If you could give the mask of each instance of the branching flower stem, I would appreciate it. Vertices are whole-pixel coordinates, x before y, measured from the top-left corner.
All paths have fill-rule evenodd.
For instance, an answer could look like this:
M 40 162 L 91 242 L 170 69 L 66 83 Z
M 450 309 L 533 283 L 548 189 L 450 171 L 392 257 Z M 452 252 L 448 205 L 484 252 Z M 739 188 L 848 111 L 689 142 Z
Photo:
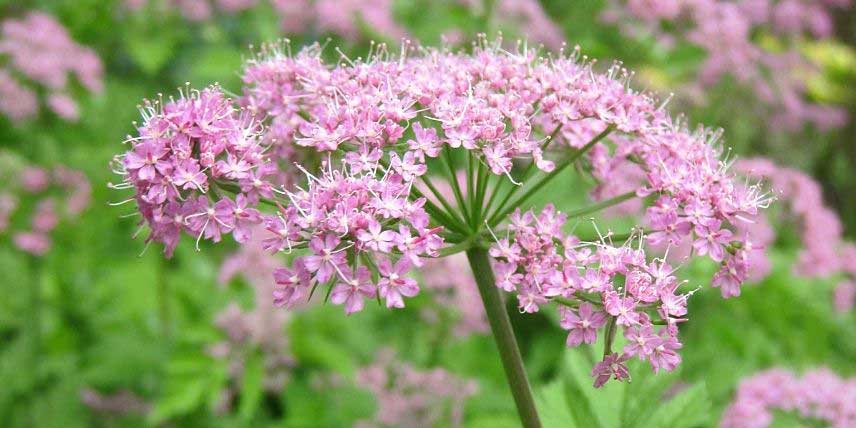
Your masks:
M 519 198 L 506 207 L 507 201 L 511 199 L 516 189 L 511 190 L 494 214 L 490 216 L 488 222 L 493 228 L 497 224 L 515 209 L 523 204 L 544 186 L 555 178 L 563 170 L 576 162 L 579 158 L 611 133 L 615 126 L 610 125 L 588 143 L 573 154 L 567 159 L 556 165 L 555 169 L 531 187 Z

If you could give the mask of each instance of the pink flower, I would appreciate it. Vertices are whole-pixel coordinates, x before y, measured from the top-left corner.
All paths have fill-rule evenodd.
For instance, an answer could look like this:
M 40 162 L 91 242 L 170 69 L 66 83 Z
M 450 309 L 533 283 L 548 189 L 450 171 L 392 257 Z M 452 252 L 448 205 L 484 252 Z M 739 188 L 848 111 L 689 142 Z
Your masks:
M 617 325 L 632 326 L 640 323 L 640 314 L 634 310 L 636 306 L 636 300 L 630 297 L 625 297 L 623 298 L 614 292 L 606 295 L 604 302 L 604 306 L 608 314 L 616 317 L 616 321 Z
M 357 237 L 366 247 L 372 250 L 387 253 L 392 249 L 393 244 L 396 234 L 394 231 L 386 230 L 382 231 L 380 223 L 376 221 L 372 221 L 367 229 L 364 229 L 358 232 Z
M 31 12 L 19 19 L 6 18 L 0 26 L 0 51 L 4 58 L 4 69 L 0 71 L 0 111 L 15 120 L 26 120 L 34 117 L 38 112 L 38 101 L 35 92 L 22 85 L 18 78 L 30 84 L 39 85 L 47 94 L 46 105 L 62 120 L 76 122 L 79 118 L 77 102 L 68 95 L 72 79 L 76 79 L 87 91 L 98 93 L 103 89 L 103 65 L 94 51 L 75 42 L 61 23 L 48 14 L 37 12 Z
M 653 326 L 649 323 L 642 323 L 642 324 L 629 327 L 625 329 L 624 335 L 628 342 L 623 349 L 623 353 L 629 356 L 637 356 L 641 360 L 648 359 L 655 347 L 659 342 L 659 337 L 654 333 Z
M 789 370 L 781 368 L 772 368 L 744 379 L 740 383 L 733 401 L 725 410 L 720 425 L 724 428 L 769 428 L 773 421 L 773 413 L 792 413 L 798 418 L 813 420 L 822 425 L 837 428 L 851 427 L 856 421 L 856 414 L 853 410 L 854 397 L 856 397 L 856 378 L 842 378 L 826 368 L 818 368 L 805 372 L 801 378 Z
M 338 305 L 345 304 L 345 313 L 348 314 L 361 311 L 364 306 L 364 299 L 374 297 L 376 292 L 376 286 L 371 282 L 370 273 L 366 267 L 362 266 L 356 271 L 356 276 L 352 277 L 348 277 L 348 273 L 332 290 L 330 298 L 333 303 Z
M 673 335 L 662 335 L 653 340 L 652 349 L 650 353 L 649 359 L 655 373 L 659 372 L 660 370 L 671 371 L 681 362 L 681 357 L 675 351 L 683 346 Z
M 413 123 L 412 128 L 415 136 L 415 140 L 408 140 L 407 142 L 413 152 L 420 160 L 424 161 L 424 156 L 432 157 L 436 157 L 440 154 L 441 145 L 438 140 L 436 128 L 423 128 L 420 123 Z
M 741 252 L 725 260 L 720 269 L 714 276 L 712 283 L 712 287 L 719 287 L 724 298 L 732 297 L 740 295 L 740 284 L 746 280 L 748 264 L 746 258 Z
M 404 308 L 404 304 L 403 297 L 415 297 L 419 292 L 419 287 L 415 280 L 404 276 L 411 267 L 410 262 L 406 259 L 401 259 L 393 265 L 388 259 L 383 258 L 378 265 L 378 270 L 381 276 L 379 283 L 380 296 L 385 299 L 387 308 Z
M 278 306 L 293 306 L 300 300 L 304 298 L 311 283 L 311 274 L 305 268 L 302 262 L 296 262 L 292 268 L 277 268 L 274 272 L 274 276 L 277 286 L 273 291 L 274 303 Z
M 497 279 L 497 287 L 505 291 L 510 292 L 516 291 L 517 286 L 521 283 L 523 275 L 516 273 L 517 266 L 511 263 L 498 262 L 494 264 L 494 273 Z
M 588 301 L 581 304 L 576 312 L 572 309 L 561 307 L 560 312 L 562 317 L 560 323 L 561 327 L 569 331 L 566 343 L 567 347 L 576 347 L 583 343 L 592 344 L 597 340 L 597 330 L 605 325 L 607 319 L 605 314 L 600 311 L 595 311 L 593 306 Z
M 340 242 L 339 238 L 332 234 L 328 234 L 323 237 L 314 237 L 309 243 L 309 248 L 313 254 L 302 258 L 306 270 L 315 274 L 315 278 L 317 282 L 323 284 L 330 280 L 337 272 L 340 266 L 343 266 L 347 264 L 345 253 L 336 249 Z
M 624 362 L 630 357 L 624 354 L 613 353 L 608 355 L 604 356 L 603 360 L 595 365 L 590 375 L 595 378 L 594 387 L 599 388 L 611 378 L 619 381 L 630 378 L 629 372 Z
M 13 239 L 16 246 L 21 250 L 35 256 L 41 256 L 47 253 L 50 248 L 51 244 L 50 238 L 44 234 L 36 232 L 19 232 L 14 235 Z
M 710 254 L 710 258 L 717 262 L 722 261 L 725 257 L 725 248 L 730 242 L 733 233 L 726 229 L 720 229 L 721 221 L 717 220 L 708 220 L 704 223 L 696 226 L 695 230 L 698 237 L 693 243 L 693 248 L 701 255 Z
M 47 102 L 51 110 L 64 120 L 71 122 L 76 122 L 79 118 L 79 113 L 77 104 L 69 95 L 65 94 L 56 93 L 49 96 Z

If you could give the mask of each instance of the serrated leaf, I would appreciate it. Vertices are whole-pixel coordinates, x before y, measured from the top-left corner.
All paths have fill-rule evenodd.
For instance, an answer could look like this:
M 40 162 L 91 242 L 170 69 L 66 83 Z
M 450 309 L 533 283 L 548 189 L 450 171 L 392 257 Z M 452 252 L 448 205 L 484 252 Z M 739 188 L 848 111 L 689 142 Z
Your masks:
M 704 383 L 698 383 L 688 388 L 680 393 L 664 404 L 658 405 L 654 413 L 646 423 L 640 426 L 655 428 L 692 428 L 703 424 L 710 421 L 711 404 Z
M 594 409 L 589 390 L 593 389 L 589 379 L 586 367 L 590 365 L 582 355 L 577 350 L 566 352 L 563 368 L 561 372 L 563 377 L 562 381 L 567 405 L 572 415 L 578 426 L 596 428 L 603 426 Z

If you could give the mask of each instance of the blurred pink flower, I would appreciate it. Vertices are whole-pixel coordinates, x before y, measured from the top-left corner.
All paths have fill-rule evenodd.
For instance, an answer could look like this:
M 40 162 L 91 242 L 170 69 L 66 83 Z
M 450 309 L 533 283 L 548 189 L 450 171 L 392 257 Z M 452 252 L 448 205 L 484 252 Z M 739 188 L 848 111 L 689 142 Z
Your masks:
M 847 428 L 856 426 L 856 378 L 841 378 L 827 368 L 820 368 L 805 372 L 801 378 L 786 369 L 773 368 L 754 375 L 741 381 L 734 400 L 725 411 L 720 422 L 721 428 L 766 428 L 771 426 L 774 418 L 773 412 L 795 413 L 799 416 L 827 424 L 831 428 Z
M 0 110 L 14 120 L 22 120 L 34 117 L 37 112 L 37 102 L 34 95 L 24 86 L 27 82 L 16 82 L 11 76 L 12 72 L 20 75 L 32 84 L 44 86 L 51 94 L 46 101 L 51 110 L 64 120 L 75 122 L 78 118 L 77 106 L 67 92 L 70 88 L 70 81 L 73 76 L 88 91 L 98 93 L 103 90 L 103 66 L 96 53 L 90 49 L 76 43 L 63 26 L 50 15 L 40 12 L 31 12 L 21 19 L 9 18 L 0 24 L 0 58 L 6 58 L 4 68 L 0 68 L 0 95 L 14 97 L 15 103 L 0 102 Z
M 356 384 L 374 393 L 379 408 L 372 419 L 357 422 L 356 426 L 361 428 L 430 427 L 447 427 L 454 428 L 462 426 L 464 401 L 476 393 L 477 387 L 475 381 L 462 379 L 441 368 L 424 371 L 402 362 L 396 361 L 394 352 L 388 349 L 380 350 L 374 363 L 358 370 Z

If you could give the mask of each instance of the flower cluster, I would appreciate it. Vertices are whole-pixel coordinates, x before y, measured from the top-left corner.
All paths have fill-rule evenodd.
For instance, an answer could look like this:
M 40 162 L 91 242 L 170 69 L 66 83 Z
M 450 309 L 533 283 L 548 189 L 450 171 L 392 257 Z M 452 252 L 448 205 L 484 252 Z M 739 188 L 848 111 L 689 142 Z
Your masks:
M 317 76 L 326 76 L 329 72 L 319 57 L 320 53 L 314 48 L 305 49 L 293 57 L 283 52 L 283 44 L 263 45 L 259 54 L 250 59 L 244 66 L 242 77 L 244 85 L 239 104 L 258 119 L 263 121 L 267 128 L 264 135 L 265 143 L 270 146 L 269 156 L 280 164 L 281 168 L 277 168 L 275 182 L 289 187 L 302 177 L 298 170 L 291 167 L 293 162 L 308 163 L 312 157 L 310 152 L 295 144 L 295 138 L 299 127 L 308 121 L 300 113 L 317 107 L 308 103 L 308 98 L 304 103 L 297 102 L 311 94 L 302 88 L 302 82 Z
M 259 0 L 169 0 L 160 5 L 178 12 L 187 20 L 197 22 L 210 20 L 217 14 L 232 15 L 258 7 L 263 3 L 269 3 L 280 18 L 283 31 L 289 34 L 305 33 L 311 29 L 321 33 L 328 32 L 336 34 L 350 40 L 359 40 L 364 38 L 363 26 L 370 28 L 379 35 L 395 39 L 402 37 L 407 33 L 393 18 L 391 0 L 268 0 L 263 2 Z M 148 0 L 125 0 L 125 8 L 136 13 L 156 3 Z
M 79 216 L 90 203 L 91 195 L 91 188 L 88 180 L 84 174 L 60 165 L 50 169 L 33 166 L 17 168 L 13 165 L 6 165 L 3 161 L 6 171 L 0 171 L 0 176 L 9 186 L 0 191 L 0 236 L 9 230 L 14 244 L 20 250 L 36 256 L 44 255 L 51 247 L 50 233 L 59 226 L 62 221 L 71 220 Z M 18 223 L 17 218 L 28 219 L 29 229 L 17 229 Z M 25 203 L 24 195 L 27 201 L 35 201 L 32 205 Z
M 373 364 L 360 369 L 357 374 L 357 384 L 375 394 L 379 409 L 373 419 L 358 422 L 356 426 L 363 428 L 412 427 L 432 427 L 436 426 L 459 427 L 463 426 L 463 409 L 465 400 L 475 394 L 477 387 L 475 381 L 462 379 L 442 369 L 423 371 L 404 363 L 395 360 L 394 352 L 388 350 L 382 350 Z
M 425 199 L 408 199 L 413 178 L 411 171 L 402 166 L 404 162 L 393 154 L 389 169 L 384 169 L 377 158 L 364 164 L 361 158 L 346 158 L 340 171 L 325 161 L 321 168 L 323 174 L 318 177 L 309 175 L 306 190 L 287 194 L 292 203 L 280 210 L 278 216 L 265 216 L 266 229 L 273 235 L 264 241 L 266 248 L 273 251 L 291 251 L 293 247 L 308 246 L 310 254 L 296 258 L 291 268 L 278 269 L 274 274 L 278 285 L 274 295 L 278 304 L 292 305 L 311 293 L 315 286 L 333 283 L 329 298 L 335 304 L 342 304 L 347 314 L 363 310 L 365 298 L 382 298 L 388 308 L 404 308 L 403 297 L 414 297 L 420 291 L 416 281 L 404 275 L 414 267 L 423 265 L 422 256 L 435 256 L 443 243 L 439 228 L 429 228 L 429 217 L 423 207 Z M 372 278 L 371 268 L 376 269 L 377 279 Z
M 682 361 L 676 351 L 682 346 L 677 337 L 679 323 L 686 320 L 688 293 L 682 295 L 677 289 L 683 284 L 674 275 L 675 270 L 663 259 L 648 260 L 643 246 L 644 236 L 632 236 L 621 245 L 613 245 L 609 234 L 596 242 L 586 242 L 573 235 L 565 235 L 561 230 L 567 217 L 548 206 L 539 214 L 514 212 L 508 226 L 509 237 L 498 240 L 489 253 L 495 260 L 497 287 L 516 294 L 521 312 L 536 312 L 550 302 L 559 302 L 562 328 L 568 330 L 567 345 L 571 347 L 594 343 L 602 329 L 607 345 L 604 360 L 594 367 L 595 386 L 600 386 L 610 378 L 625 379 L 630 377 L 623 362 L 632 356 L 650 362 L 655 372 L 662 370 L 670 371 Z M 611 344 L 620 326 L 628 343 L 620 353 L 612 353 Z M 658 329 L 654 323 L 665 326 Z
M 556 23 L 552 21 L 538 0 L 498 0 L 493 5 L 494 11 L 485 11 L 485 3 L 477 0 L 458 0 L 458 2 L 464 4 L 477 15 L 491 13 L 496 21 L 495 25 L 502 27 L 509 26 L 513 33 L 518 33 L 525 38 L 533 42 L 542 43 L 551 50 L 558 51 L 563 47 L 565 38 L 562 31 Z
M 604 16 L 608 21 L 620 24 L 625 32 L 633 36 L 642 36 L 653 33 L 667 44 L 672 43 L 675 39 L 687 41 L 705 50 L 707 57 L 698 73 L 698 84 L 704 87 L 717 83 L 723 76 L 730 75 L 753 90 L 756 96 L 770 112 L 772 128 L 794 130 L 807 123 L 827 128 L 841 126 L 846 120 L 846 114 L 841 109 L 811 102 L 805 99 L 806 88 L 801 77 L 814 71 L 814 66 L 799 49 L 798 42 L 806 37 L 825 38 L 833 33 L 833 15 L 851 4 L 849 0 L 784 0 L 780 1 L 730 0 L 697 0 L 687 1 L 665 0 L 613 0 L 611 6 Z M 762 34 L 781 41 L 782 51 L 775 51 L 762 46 Z
M 358 40 L 366 37 L 362 28 L 369 28 L 378 35 L 393 39 L 398 39 L 406 35 L 405 29 L 395 21 L 393 14 L 392 0 L 271 0 L 274 7 L 280 14 L 283 30 L 287 33 L 302 33 L 313 27 L 317 32 L 327 32 L 334 33 L 350 40 Z
M 803 247 L 794 268 L 797 274 L 810 277 L 824 277 L 836 274 L 842 274 L 847 277 L 839 286 L 835 294 L 835 304 L 837 309 L 843 312 L 852 308 L 856 302 L 856 247 L 853 243 L 844 241 L 842 224 L 835 211 L 824 203 L 822 189 L 819 183 L 808 175 L 798 170 L 777 165 L 769 159 L 761 158 L 739 160 L 734 168 L 752 179 L 761 179 L 769 182 L 771 187 L 778 195 L 786 212 L 786 217 L 796 225 L 798 234 Z M 768 220 L 762 216 L 756 216 L 752 222 L 744 225 L 745 233 L 758 245 L 766 245 L 773 242 L 776 237 L 775 232 Z M 761 279 L 769 269 L 769 262 L 762 253 L 757 253 L 752 259 L 753 270 L 762 274 L 753 279 Z
M 72 96 L 70 80 L 73 76 L 88 91 L 98 93 L 103 90 L 103 69 L 101 61 L 94 51 L 75 42 L 64 27 L 51 16 L 40 12 L 32 12 L 20 19 L 9 18 L 0 24 L 0 58 L 5 59 L 0 67 L 0 112 L 15 121 L 26 120 L 37 115 L 39 107 L 36 92 L 32 84 L 43 86 L 48 94 L 46 101 L 47 107 L 65 121 L 76 121 L 79 116 L 78 107 Z
M 147 240 L 165 243 L 165 254 L 171 255 L 183 231 L 193 234 L 199 240 L 203 238 L 219 242 L 224 234 L 232 234 L 236 241 L 245 242 L 250 239 L 252 226 L 263 221 L 256 207 L 261 198 L 273 197 L 274 187 L 267 178 L 276 168 L 268 161 L 260 135 L 260 128 L 249 115 L 240 113 L 215 85 L 201 91 L 187 90 L 180 98 L 146 103 L 141 109 L 145 121 L 138 127 L 138 136 L 129 138 L 130 150 L 116 159 L 116 172 L 123 176 L 123 182 L 113 187 L 134 189 L 136 202 L 145 222 L 152 231 Z M 234 198 L 226 195 L 229 189 L 238 191 Z
M 804 418 L 823 423 L 830 428 L 844 428 L 856 426 L 856 378 L 843 379 L 826 368 L 815 369 L 805 373 L 800 377 L 785 369 L 774 368 L 757 374 L 742 381 L 738 389 L 735 399 L 725 411 L 720 424 L 721 428 L 766 428 L 772 426 L 775 411 L 792 412 Z

